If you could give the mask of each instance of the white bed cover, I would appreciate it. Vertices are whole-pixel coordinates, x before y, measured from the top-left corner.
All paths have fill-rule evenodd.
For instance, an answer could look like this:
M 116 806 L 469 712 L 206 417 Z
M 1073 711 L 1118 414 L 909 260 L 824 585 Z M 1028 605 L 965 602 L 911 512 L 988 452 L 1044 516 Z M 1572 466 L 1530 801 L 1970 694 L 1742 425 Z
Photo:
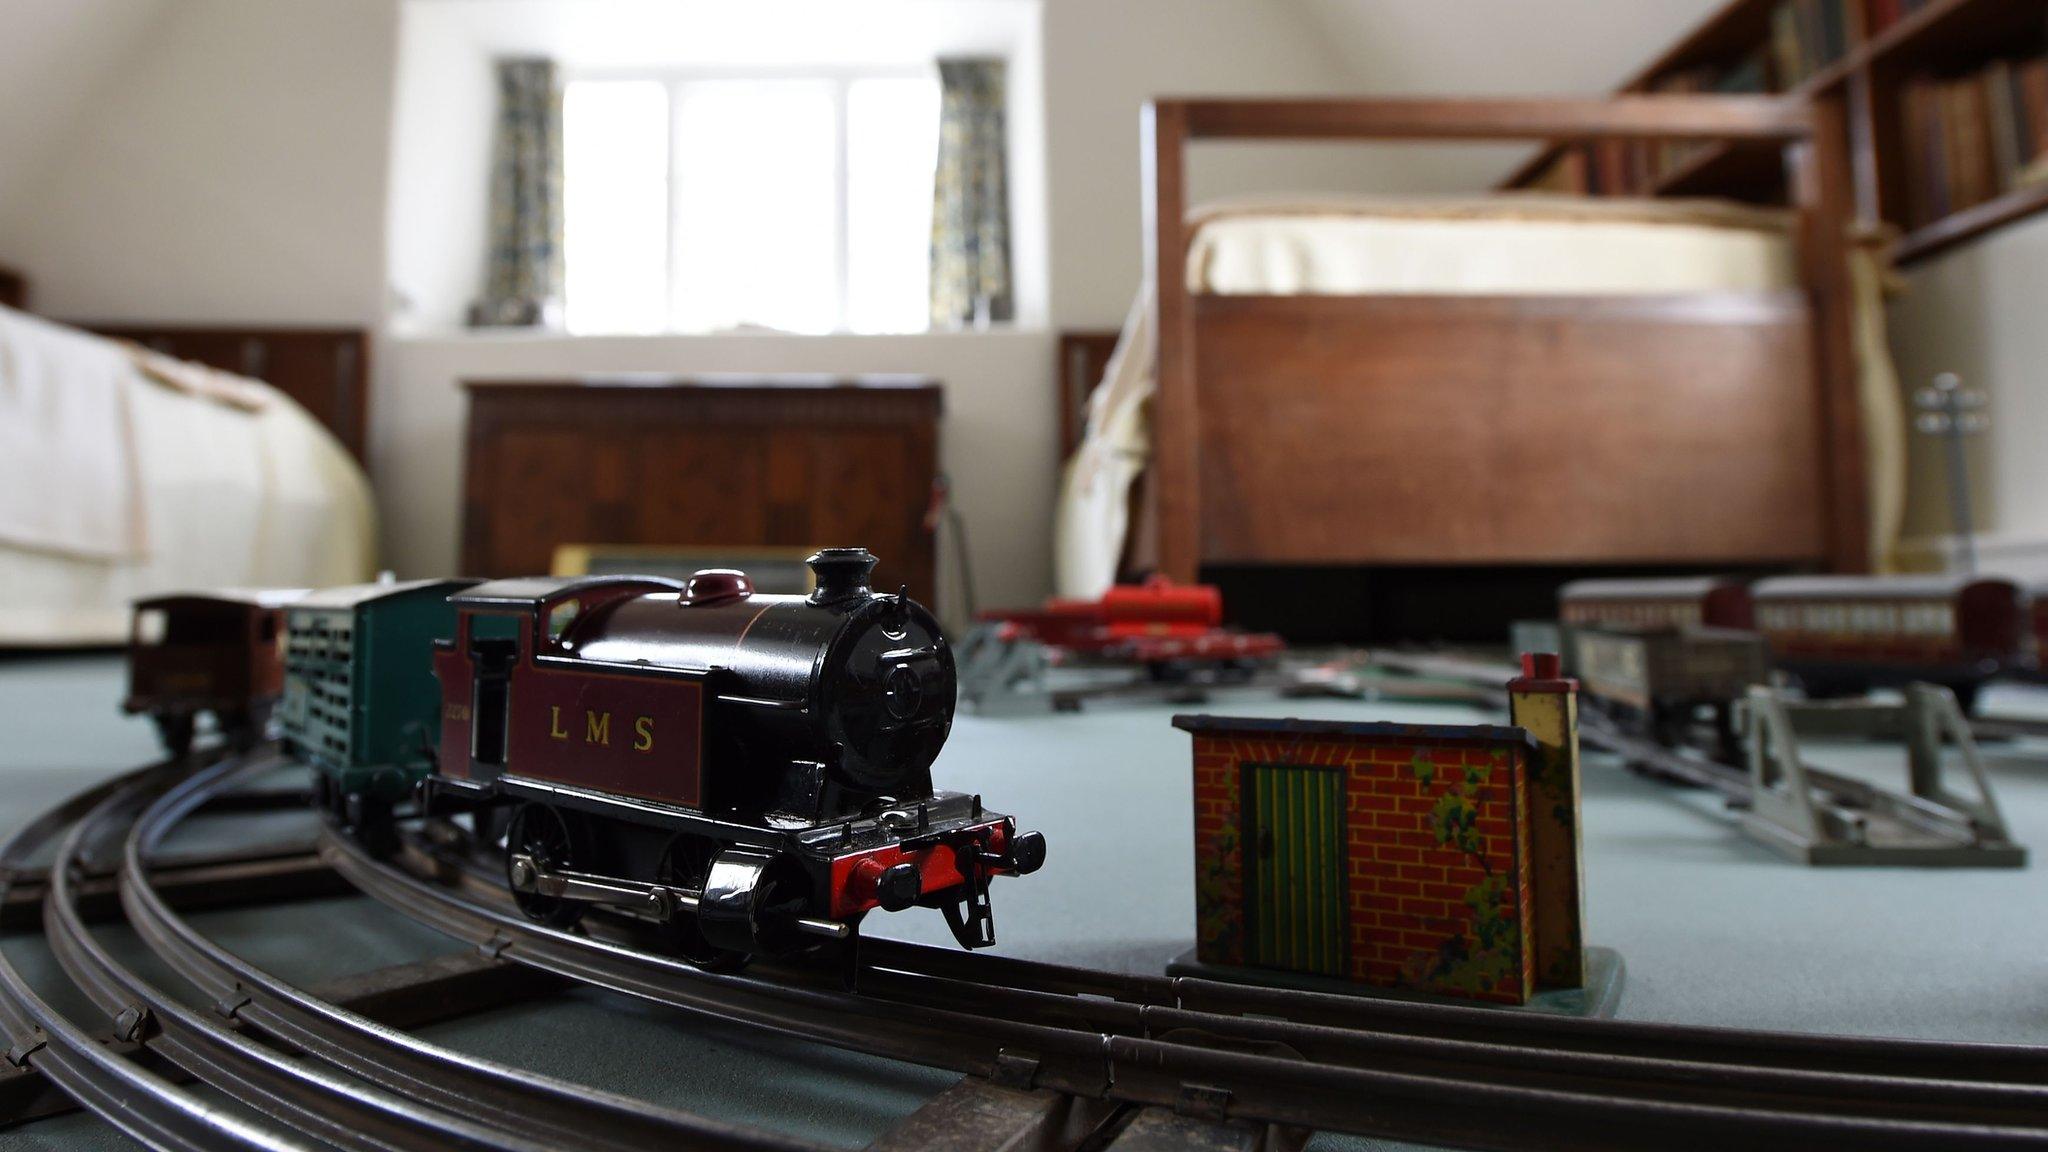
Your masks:
M 0 419 L 10 426 L 0 439 L 30 448 L 28 459 L 0 459 L 0 485 L 8 488 L 0 526 L 0 646 L 49 646 L 118 643 L 128 636 L 130 601 L 145 596 L 222 587 L 312 587 L 359 582 L 374 572 L 374 512 L 366 477 L 329 432 L 287 396 L 252 380 L 204 396 L 163 382 L 120 344 L 0 308 Z

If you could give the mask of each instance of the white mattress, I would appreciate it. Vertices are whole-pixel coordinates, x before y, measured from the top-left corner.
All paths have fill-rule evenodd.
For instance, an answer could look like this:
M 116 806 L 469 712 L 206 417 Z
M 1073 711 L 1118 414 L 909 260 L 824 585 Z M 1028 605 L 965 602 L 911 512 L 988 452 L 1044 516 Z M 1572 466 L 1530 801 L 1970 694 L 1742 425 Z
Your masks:
M 1231 201 L 1194 209 L 1186 275 L 1190 293 L 1224 295 L 1646 295 L 1783 292 L 1801 289 L 1790 213 L 1715 201 L 1596 199 L 1517 194 L 1479 198 L 1335 198 Z M 1150 286 L 1141 287 L 1120 341 L 1090 402 L 1087 433 L 1063 475 L 1055 522 L 1056 587 L 1061 596 L 1093 598 L 1114 582 L 1125 543 L 1129 489 L 1150 461 L 1149 409 L 1156 351 Z M 1905 444 L 1897 381 L 1884 336 L 1881 255 L 1868 245 L 1854 255 L 1856 338 L 1872 510 L 1872 565 L 1887 568 L 1903 514 Z
M 1482 199 L 1343 198 L 1302 201 L 1239 200 L 1200 208 L 1190 216 L 1195 229 L 1186 268 L 1192 292 L 1220 294 L 1405 294 L 1599 295 L 1777 291 L 1798 287 L 1798 272 L 1788 213 L 1717 202 L 1604 200 L 1514 194 Z
M 106 558 L 0 544 L 0 646 L 46 646 L 118 643 L 128 637 L 131 600 L 167 592 L 231 587 L 307 587 L 358 582 L 373 575 L 375 522 L 367 479 L 339 442 L 307 412 L 282 394 L 250 380 L 264 401 L 257 412 L 166 387 L 135 371 L 118 382 L 132 434 L 131 450 L 142 548 L 126 556 Z M 37 484 L 48 500 L 61 503 L 65 477 L 49 475 Z

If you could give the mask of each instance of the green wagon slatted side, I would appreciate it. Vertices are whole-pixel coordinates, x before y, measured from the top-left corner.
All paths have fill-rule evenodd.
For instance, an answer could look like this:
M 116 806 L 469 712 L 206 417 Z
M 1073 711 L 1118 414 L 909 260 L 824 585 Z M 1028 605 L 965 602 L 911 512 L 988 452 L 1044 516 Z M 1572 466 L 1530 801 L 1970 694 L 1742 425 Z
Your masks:
M 1347 872 L 1344 773 L 1329 768 L 1247 765 L 1243 771 L 1245 842 L 1252 847 L 1246 890 L 1250 926 L 1247 961 L 1254 965 L 1341 976 L 1345 969 Z

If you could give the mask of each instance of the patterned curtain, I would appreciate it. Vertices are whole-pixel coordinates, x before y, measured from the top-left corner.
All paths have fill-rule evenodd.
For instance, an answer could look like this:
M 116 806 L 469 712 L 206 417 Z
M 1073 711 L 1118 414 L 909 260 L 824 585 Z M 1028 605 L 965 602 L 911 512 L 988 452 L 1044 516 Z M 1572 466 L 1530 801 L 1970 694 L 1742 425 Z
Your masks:
M 1005 66 L 1002 60 L 957 60 L 938 63 L 942 84 L 941 132 L 935 184 L 931 250 L 930 311 L 933 327 L 954 328 L 1013 318 L 1006 169 Z
M 552 322 L 559 315 L 562 280 L 562 103 L 555 62 L 545 59 L 509 59 L 498 61 L 499 106 L 490 197 L 489 245 L 485 295 L 472 310 L 471 321 L 474 326 L 529 326 Z

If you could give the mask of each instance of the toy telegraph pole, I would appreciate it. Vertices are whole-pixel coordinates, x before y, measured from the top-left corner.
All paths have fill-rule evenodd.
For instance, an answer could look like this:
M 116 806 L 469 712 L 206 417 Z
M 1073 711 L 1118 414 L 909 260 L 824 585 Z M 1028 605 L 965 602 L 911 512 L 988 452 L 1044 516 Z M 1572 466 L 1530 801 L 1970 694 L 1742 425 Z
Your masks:
M 1921 389 L 1915 396 L 1915 407 L 1920 410 L 1914 425 L 1921 434 L 1942 436 L 1947 459 L 1953 531 L 1960 545 L 1962 573 L 1975 574 L 1976 561 L 1965 437 L 1986 431 L 1989 420 L 1983 411 L 1987 397 L 1979 390 L 1965 389 L 1955 372 L 1936 375 L 1930 387 Z
M 1522 675 L 1508 683 L 1511 723 L 1527 731 L 1538 745 L 1528 779 L 1528 804 L 1531 833 L 1531 902 L 1536 986 L 1540 988 L 1583 988 L 1587 980 L 1583 934 L 1585 911 L 1581 838 L 1577 681 L 1562 676 L 1560 657 L 1551 653 L 1523 653 Z

